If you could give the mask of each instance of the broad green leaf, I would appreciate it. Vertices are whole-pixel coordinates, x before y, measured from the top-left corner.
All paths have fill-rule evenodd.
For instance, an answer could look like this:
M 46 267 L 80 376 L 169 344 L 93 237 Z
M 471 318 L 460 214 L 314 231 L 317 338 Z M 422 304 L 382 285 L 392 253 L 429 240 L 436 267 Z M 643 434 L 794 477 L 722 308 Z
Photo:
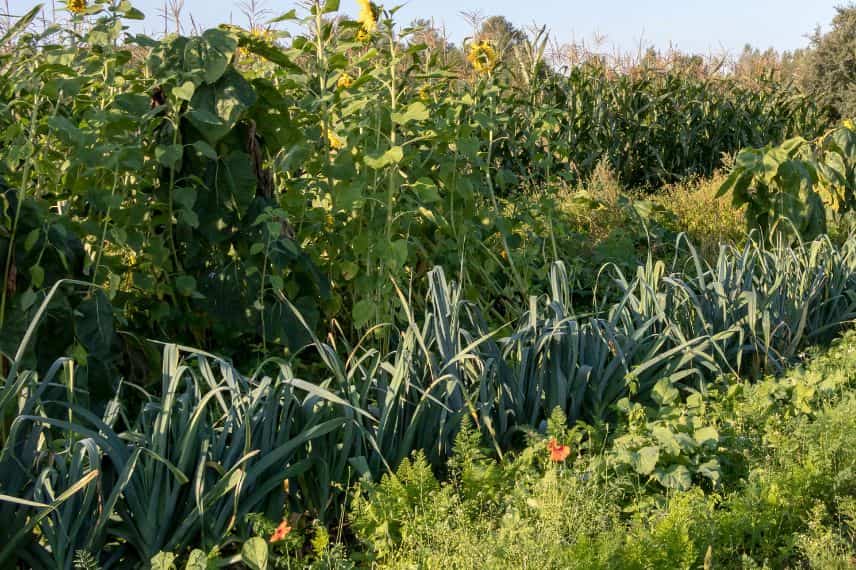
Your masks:
M 684 465 L 673 465 L 664 469 L 657 469 L 654 473 L 654 477 L 660 484 L 669 489 L 673 489 L 681 491 L 687 491 L 692 485 L 692 477 L 690 472 Z
M 203 550 L 195 549 L 191 551 L 185 566 L 185 570 L 206 570 L 208 566 L 208 558 Z
M 434 183 L 430 178 L 424 177 L 419 179 L 413 184 L 413 188 L 422 203 L 432 203 L 440 200 L 441 198 L 436 185 Z
M 334 195 L 336 209 L 347 211 L 349 211 L 359 206 L 360 202 L 363 198 L 363 187 L 358 184 L 348 184 L 338 188 Z
M 677 439 L 675 434 L 668 428 L 661 426 L 657 426 L 652 429 L 652 433 L 660 445 L 660 446 L 668 455 L 679 456 L 681 453 L 681 446 Z
M 298 19 L 297 13 L 295 9 L 292 9 L 268 21 L 267 24 L 272 24 L 281 22 L 285 21 L 289 21 Z
M 343 278 L 347 281 L 354 279 L 359 273 L 359 266 L 355 263 L 351 261 L 345 261 L 340 264 L 340 269 Z
M 671 405 L 678 400 L 680 394 L 669 379 L 664 378 L 658 381 L 652 390 L 652 397 L 659 405 L 664 406 Z
M 221 24 L 219 28 L 227 30 L 237 35 L 240 47 L 273 63 L 281 67 L 286 70 L 298 73 L 303 73 L 302 69 L 291 61 L 288 55 L 276 45 L 266 40 L 265 38 L 256 36 L 247 31 L 231 25 L 225 24 Z M 293 10 L 286 14 L 269 22 L 274 23 L 291 19 L 296 19 L 295 11 Z M 301 39 L 299 35 L 295 40 L 293 47 L 300 42 Z M 295 15 L 295 18 L 289 18 L 290 15 Z
M 633 453 L 632 458 L 633 466 L 636 472 L 642 475 L 650 475 L 656 467 L 661 452 L 657 446 L 646 446 Z
M 182 159 L 183 148 L 181 144 L 171 144 L 169 145 L 160 145 L 155 148 L 155 156 L 158 162 L 168 169 L 176 169 L 178 162 Z
M 72 145 L 78 146 L 82 146 L 86 145 L 89 139 L 80 128 L 69 119 L 61 115 L 54 115 L 48 119 L 48 125 L 60 139 Z
M 175 203 L 184 208 L 192 209 L 197 199 L 197 192 L 194 188 L 183 186 L 174 189 L 174 197 Z
M 716 193 L 715 197 L 719 198 L 723 196 L 729 192 L 735 184 L 737 180 L 742 174 L 742 170 L 734 169 L 729 175 L 723 182 L 719 187 Z
M 116 8 L 116 12 L 126 20 L 145 20 L 145 14 L 139 10 L 133 7 L 133 6 L 129 0 L 121 0 Z
M 263 538 L 259 537 L 252 537 L 243 544 L 241 551 L 241 559 L 251 570 L 267 570 L 268 564 L 268 557 L 269 553 L 267 541 Z
M 393 122 L 397 124 L 403 125 L 411 121 L 422 121 L 429 118 L 429 113 L 427 107 L 421 102 L 417 101 L 410 104 L 404 111 L 393 113 L 392 118 Z
M 173 88 L 172 93 L 179 99 L 185 101 L 189 101 L 191 100 L 196 88 L 195 84 L 191 81 L 186 81 L 179 85 Z
M 202 140 L 196 140 L 192 145 L 197 152 L 203 156 L 210 159 L 215 160 L 217 159 L 217 153 L 215 149 L 210 145 L 206 142 Z
M 717 459 L 712 459 L 699 465 L 697 469 L 698 474 L 702 475 L 716 484 L 721 480 L 721 467 Z
M 375 303 L 367 299 L 363 299 L 355 303 L 352 309 L 352 316 L 354 323 L 357 327 L 362 327 L 372 319 L 373 319 L 376 311 Z
M 176 290 L 180 295 L 188 297 L 193 294 L 197 287 L 196 280 L 193 276 L 187 275 L 180 275 L 175 279 Z
M 238 46 L 237 38 L 228 32 L 222 29 L 208 29 L 203 32 L 202 37 L 206 42 L 208 47 L 207 58 L 205 64 L 205 72 L 204 79 L 206 83 L 213 83 L 222 77 Z
M 29 269 L 32 286 L 37 289 L 41 288 L 44 282 L 45 272 L 44 268 L 39 265 L 32 265 Z
M 390 265 L 393 269 L 400 269 L 405 265 L 408 255 L 408 244 L 406 240 L 400 239 L 401 240 L 396 240 L 390 243 L 389 251 L 390 253 L 389 259 Z
M 219 193 L 220 203 L 224 205 L 229 209 L 242 215 L 249 207 L 256 194 L 257 183 L 250 156 L 239 150 L 234 150 L 228 155 L 219 159 L 218 164 L 219 169 L 216 188 Z
M 340 4 L 340 0 L 325 0 L 323 6 L 322 10 L 322 14 L 327 14 L 338 11 Z
M 205 137 L 208 143 L 214 145 L 226 135 L 234 127 L 244 114 L 256 101 L 256 95 L 251 85 L 234 68 L 228 67 L 215 84 L 203 84 L 197 88 L 192 98 L 189 111 L 186 115 L 188 119 Z M 217 124 L 210 118 L 216 117 Z
M 192 37 L 187 41 L 184 51 L 184 70 L 197 78 L 197 82 L 202 81 L 209 85 L 218 81 L 224 74 L 229 67 L 230 62 L 238 46 L 237 38 L 225 29 L 215 28 L 204 31 L 201 36 Z
M 711 426 L 707 426 L 694 430 L 693 436 L 696 442 L 700 445 L 704 445 L 710 443 L 716 444 L 719 440 L 719 435 L 717 429 Z
M 33 248 L 37 242 L 41 234 L 41 228 L 36 228 L 28 233 L 24 241 L 24 250 L 29 253 Z
M 151 570 L 176 570 L 175 562 L 177 557 L 174 553 L 161 551 L 151 558 L 150 563 Z
M 365 155 L 364 160 L 365 164 L 371 168 L 376 169 L 380 169 L 391 164 L 396 164 L 402 160 L 403 156 L 403 149 L 399 146 L 394 146 L 389 149 L 380 155 Z

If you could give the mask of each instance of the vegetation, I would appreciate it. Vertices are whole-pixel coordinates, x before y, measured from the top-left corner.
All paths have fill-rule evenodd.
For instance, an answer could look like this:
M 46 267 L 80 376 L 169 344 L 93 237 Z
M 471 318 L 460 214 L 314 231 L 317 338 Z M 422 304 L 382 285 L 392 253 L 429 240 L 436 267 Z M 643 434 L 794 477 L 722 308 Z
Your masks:
M 779 220 L 788 220 L 792 226 L 784 231 L 793 231 L 797 236 L 812 237 L 825 233 L 828 213 L 839 218 L 852 212 L 856 193 L 856 131 L 848 124 L 825 134 L 812 144 L 800 137 L 791 139 L 774 148 L 746 149 L 737 154 L 734 170 L 722 185 L 719 194 L 732 191 L 734 207 L 747 205 L 746 218 L 750 228 L 758 227 L 768 234 L 776 233 Z
M 414 567 L 499 565 L 591 568 L 847 566 L 854 557 L 854 334 L 847 330 L 856 317 L 856 127 L 838 119 L 786 73 L 752 73 L 749 52 L 732 73 L 694 56 L 649 54 L 631 65 L 592 56 L 555 66 L 545 59 L 545 30 L 526 35 L 498 16 L 482 22 L 469 42 L 455 47 L 426 24 L 400 28 L 389 10 L 362 0 L 356 21 L 338 15 L 338 1 L 312 2 L 248 30 L 226 25 L 191 36 L 131 37 L 124 22 L 143 16 L 127 2 L 73 1 L 70 24 L 35 27 L 38 6 L 0 34 L 0 520 L 0 568 Z M 281 22 L 304 31 L 292 37 L 275 29 Z
M 807 88 L 816 95 L 821 103 L 831 110 L 834 118 L 843 119 L 856 115 L 856 96 L 851 88 L 856 78 L 856 24 L 856 6 L 851 5 L 847 7 L 839 7 L 829 32 L 825 34 L 817 32 L 812 37 L 813 48 L 806 56 L 803 81 Z
M 497 462 L 470 428 L 459 433 L 447 481 L 439 483 L 420 455 L 377 484 L 362 487 L 353 507 L 354 527 L 363 553 L 383 567 L 431 567 L 476 568 L 501 565 L 552 568 L 780 568 L 784 567 L 851 568 L 854 552 L 853 440 L 855 436 L 853 387 L 855 338 L 851 332 L 804 368 L 754 384 L 736 382 L 720 391 L 679 396 L 676 391 L 664 390 L 653 407 L 622 401 L 627 423 L 605 444 L 603 431 L 567 427 L 560 412 L 553 415 L 545 431 L 529 433 L 529 447 Z M 550 437 L 570 446 L 570 458 L 560 461 L 547 450 Z
M 458 73 L 444 67 L 439 55 L 417 42 L 420 30 L 396 27 L 389 13 L 369 10 L 371 34 L 360 22 L 332 19 L 335 2 L 277 19 L 301 24 L 307 32 L 282 47 L 271 33 L 227 27 L 193 37 L 123 38 L 123 19 L 141 17 L 129 4 L 94 4 L 74 17 L 74 28 L 26 32 L 27 17 L 7 33 L 0 80 L 3 101 L 0 179 L 3 189 L 1 350 L 12 354 L 45 289 L 64 277 L 92 283 L 85 296 L 62 287 L 50 311 L 50 320 L 75 324 L 58 335 L 37 334 L 29 355 L 43 372 L 57 356 L 71 352 L 84 367 L 81 379 L 102 401 L 114 392 L 118 373 L 143 384 L 156 383 L 157 358 L 143 338 L 167 338 L 229 356 L 250 367 L 268 353 L 294 352 L 309 340 L 283 301 L 288 297 L 315 331 L 337 323 L 353 338 L 376 322 L 406 323 L 392 280 L 422 285 L 431 266 L 458 267 L 469 296 L 496 310 L 489 320 L 496 325 L 515 319 L 532 285 L 546 291 L 551 261 L 568 260 L 585 298 L 603 261 L 618 261 L 628 270 L 645 259 L 649 237 L 670 245 L 676 236 L 655 226 L 649 205 L 606 199 L 610 220 L 632 220 L 618 227 L 586 228 L 604 199 L 577 194 L 568 209 L 555 196 L 574 192 L 600 170 L 612 172 L 621 185 L 652 187 L 688 174 L 710 174 L 724 153 L 819 130 L 821 115 L 777 83 L 742 85 L 740 80 L 680 68 L 617 73 L 594 60 L 559 74 L 543 61 L 544 37 L 485 51 Z M 594 232 L 594 249 L 584 245 Z

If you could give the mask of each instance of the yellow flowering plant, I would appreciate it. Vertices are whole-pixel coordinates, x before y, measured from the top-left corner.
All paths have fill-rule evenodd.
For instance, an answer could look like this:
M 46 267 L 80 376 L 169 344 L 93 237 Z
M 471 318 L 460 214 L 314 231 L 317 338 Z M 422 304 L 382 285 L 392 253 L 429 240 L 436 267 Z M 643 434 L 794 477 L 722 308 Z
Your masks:
M 481 40 L 471 44 L 468 52 L 467 59 L 471 64 L 477 73 L 489 73 L 495 68 L 498 62 L 498 57 L 496 52 L 492 45 L 487 40 Z
M 357 20 L 361 25 L 363 31 L 370 36 L 377 28 L 376 7 L 368 0 L 358 0 L 358 2 L 360 9 Z
M 347 72 L 343 72 L 339 77 L 337 81 L 337 87 L 340 89 L 347 89 L 351 87 L 353 83 L 353 79 Z
M 335 150 L 339 150 L 345 147 L 346 142 L 343 138 L 336 134 L 333 130 L 328 128 L 324 132 L 324 137 L 327 141 L 331 149 Z
M 68 0 L 67 6 L 68 10 L 74 14 L 82 14 L 86 12 L 87 7 L 86 0 Z
M 364 29 L 365 28 L 360 27 L 356 34 L 355 38 L 358 42 L 363 43 L 368 43 L 371 39 L 371 34 Z
M 273 45 L 276 38 L 274 31 L 269 28 L 263 28 L 259 26 L 252 26 L 249 31 L 249 40 L 253 45 L 264 44 Z M 242 58 L 249 58 L 253 56 L 253 51 L 249 48 L 244 46 L 238 47 L 238 55 Z

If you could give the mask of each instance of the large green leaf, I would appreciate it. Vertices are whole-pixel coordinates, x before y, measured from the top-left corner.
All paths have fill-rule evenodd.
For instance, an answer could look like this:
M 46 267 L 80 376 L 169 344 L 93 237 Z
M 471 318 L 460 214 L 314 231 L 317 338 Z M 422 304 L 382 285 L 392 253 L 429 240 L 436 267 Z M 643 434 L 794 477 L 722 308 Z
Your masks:
M 672 465 L 663 469 L 657 469 L 654 473 L 654 477 L 660 484 L 669 489 L 673 489 L 681 491 L 687 491 L 692 485 L 692 476 L 689 470 L 684 465 Z
M 229 133 L 242 118 L 244 114 L 256 101 L 256 95 L 251 85 L 233 67 L 228 67 L 219 79 L 214 84 L 204 84 L 198 87 L 194 93 L 186 117 L 191 123 L 206 139 L 209 144 L 214 145 Z
M 253 537 L 246 541 L 242 547 L 241 552 L 241 561 L 253 570 L 267 570 L 268 564 L 268 558 L 269 554 L 267 542 L 262 537 Z
M 224 29 L 208 29 L 200 36 L 190 38 L 185 47 L 184 56 L 184 65 L 185 71 L 198 78 L 205 83 L 212 84 L 219 80 L 225 73 L 238 46 L 237 38 Z
M 232 211 L 242 214 L 246 211 L 255 196 L 257 183 L 250 156 L 243 151 L 235 150 L 226 156 L 220 158 L 217 163 L 216 191 L 220 194 L 220 200 Z M 217 212 L 209 212 L 214 216 Z
M 659 459 L 660 453 L 659 447 L 655 446 L 646 446 L 631 454 L 631 462 L 636 472 L 642 475 L 650 475 L 655 469 Z

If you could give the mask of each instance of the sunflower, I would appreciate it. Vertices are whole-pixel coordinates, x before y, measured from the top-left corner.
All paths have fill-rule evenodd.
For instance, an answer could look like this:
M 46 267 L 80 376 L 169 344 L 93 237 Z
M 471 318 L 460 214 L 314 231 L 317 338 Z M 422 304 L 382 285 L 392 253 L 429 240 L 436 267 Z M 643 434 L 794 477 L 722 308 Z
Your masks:
M 371 34 L 361 27 L 356 34 L 356 40 L 361 43 L 366 44 L 371 40 Z
M 250 41 L 253 44 L 257 44 L 261 43 L 268 44 L 273 44 L 275 40 L 275 35 L 273 30 L 257 26 L 253 26 L 249 31 Z M 253 55 L 251 51 L 246 47 L 239 47 L 238 50 L 239 56 L 247 58 Z
M 424 83 L 418 90 L 418 98 L 423 101 L 429 101 L 431 98 L 431 85 L 428 83 Z
M 329 129 L 324 129 L 323 132 L 325 138 L 326 138 L 331 149 L 335 150 L 339 150 L 345 147 L 345 140 L 336 134 L 333 130 Z
M 353 82 L 353 78 L 347 73 L 343 73 L 339 77 L 337 81 L 337 87 L 340 89 L 346 89 L 350 88 Z
M 75 14 L 83 14 L 86 10 L 87 6 L 86 4 L 86 0 L 68 0 L 67 7 L 69 11 Z
M 368 34 L 372 33 L 376 30 L 377 24 L 375 12 L 375 9 L 370 0 L 357 0 L 360 7 L 359 13 L 357 20 L 361 25 L 363 30 Z
M 498 60 L 495 49 L 485 40 L 481 40 L 470 45 L 469 51 L 467 58 L 477 73 L 487 73 L 491 71 L 496 67 Z

